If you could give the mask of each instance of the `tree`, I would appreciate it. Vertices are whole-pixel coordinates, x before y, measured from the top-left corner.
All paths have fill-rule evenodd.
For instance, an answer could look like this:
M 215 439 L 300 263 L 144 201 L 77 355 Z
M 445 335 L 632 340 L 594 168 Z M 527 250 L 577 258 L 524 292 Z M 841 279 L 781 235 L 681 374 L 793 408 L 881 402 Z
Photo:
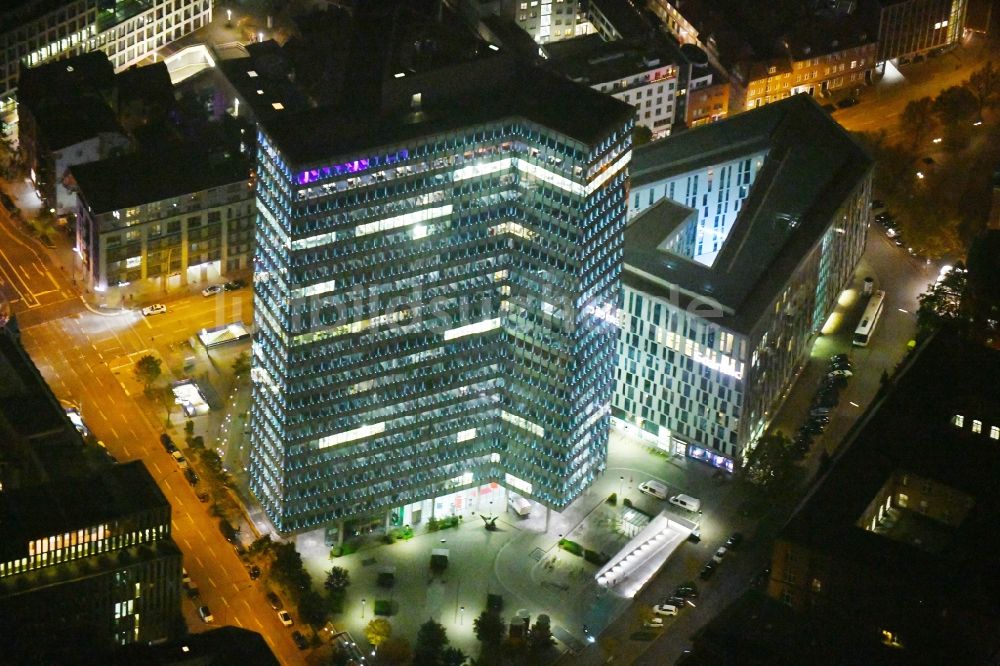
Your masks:
M 488 653 L 495 653 L 502 642 L 506 631 L 506 625 L 497 613 L 485 610 L 474 620 L 474 629 L 476 638 L 483 644 L 481 652 L 481 657 Z
M 43 209 L 34 217 L 29 222 L 30 226 L 37 237 L 47 244 L 51 244 L 51 239 L 55 232 L 56 226 L 56 220 L 54 214 L 48 209 Z
M 323 625 L 326 621 L 329 610 L 324 597 L 311 587 L 307 587 L 301 594 L 298 603 L 299 616 L 302 621 L 315 627 Z
M 536 657 L 543 655 L 551 649 L 555 643 L 551 633 L 550 620 L 548 616 L 544 614 L 540 614 L 528 632 L 527 641 L 528 653 Z
M 924 141 L 935 125 L 934 103 L 931 97 L 925 97 L 910 101 L 903 110 L 900 119 L 901 129 L 911 138 L 911 146 L 915 149 Z
M 443 662 L 443 653 L 448 644 L 448 640 L 445 628 L 437 622 L 431 619 L 420 626 L 416 639 L 413 662 L 414 666 L 441 666 Z
M 940 123 L 946 127 L 961 124 L 967 124 L 972 121 L 978 111 L 978 100 L 969 88 L 962 86 L 952 86 L 942 91 L 934 101 L 934 112 Z
M 795 452 L 790 439 L 780 432 L 775 432 L 761 437 L 746 458 L 739 474 L 739 478 L 757 492 L 772 497 L 780 496 L 794 489 L 802 477 L 803 470 L 796 462 Z
M 327 574 L 326 580 L 324 584 L 327 589 L 337 592 L 341 592 L 345 590 L 350 583 L 349 571 L 342 567 L 333 566 Z
M 306 589 L 310 589 L 310 577 L 304 569 L 301 556 L 292 543 L 275 543 L 271 549 L 274 554 L 274 561 L 272 565 L 271 574 L 278 582 L 284 584 L 295 596 L 301 596 Z
M 380 617 L 376 617 L 369 622 L 365 629 L 365 636 L 369 643 L 376 649 L 386 641 L 391 638 L 392 632 L 392 625 L 387 619 Z
M 239 354 L 233 362 L 232 367 L 232 371 L 236 377 L 240 377 L 248 373 L 251 368 L 250 358 L 247 352 L 244 351 Z
M 145 355 L 136 361 L 133 371 L 136 380 L 144 385 L 145 389 L 149 389 L 161 375 L 161 368 L 162 360 L 152 355 Z
M 633 129 L 633 147 L 637 147 L 651 142 L 652 138 L 652 130 L 649 128 L 643 125 L 636 124 Z
M 1000 103 L 1000 69 L 995 68 L 992 61 L 988 61 L 985 65 L 971 74 L 969 80 L 964 84 L 974 96 L 977 102 L 978 113 L 981 115 L 984 109 L 996 106 Z
M 394 637 L 385 641 L 379 648 L 376 653 L 375 663 L 381 666 L 398 666 L 404 664 L 408 664 L 412 658 L 412 650 L 408 641 L 402 638 Z
M 440 662 L 441 666 L 463 666 L 467 660 L 467 655 L 459 649 L 452 646 L 448 646 L 443 651 L 441 655 Z
M 249 554 L 254 555 L 266 553 L 271 547 L 273 543 L 269 534 L 265 534 L 252 542 L 248 550 Z

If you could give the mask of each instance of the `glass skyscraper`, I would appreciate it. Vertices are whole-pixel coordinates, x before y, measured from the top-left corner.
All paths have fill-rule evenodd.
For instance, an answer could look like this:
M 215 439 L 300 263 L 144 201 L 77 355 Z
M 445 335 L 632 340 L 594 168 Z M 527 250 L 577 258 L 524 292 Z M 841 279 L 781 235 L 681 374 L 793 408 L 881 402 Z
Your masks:
M 388 511 L 419 500 L 495 482 L 558 511 L 576 497 L 604 467 L 618 337 L 616 310 L 619 294 L 633 108 L 588 89 L 532 71 L 525 74 L 498 56 L 495 63 L 453 68 L 448 78 L 464 87 L 461 91 L 415 76 L 397 76 L 392 93 L 406 103 L 362 118 L 316 109 L 285 114 L 279 105 L 261 121 L 258 154 L 258 216 L 252 421 L 251 488 L 278 530 L 286 533 Z

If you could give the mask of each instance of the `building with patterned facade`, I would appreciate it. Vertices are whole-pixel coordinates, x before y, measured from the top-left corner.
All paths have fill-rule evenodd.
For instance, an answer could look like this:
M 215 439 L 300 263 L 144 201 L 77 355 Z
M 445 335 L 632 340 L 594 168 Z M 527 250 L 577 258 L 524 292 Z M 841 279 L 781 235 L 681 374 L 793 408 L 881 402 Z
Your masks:
M 213 0 L 15 0 L 3 3 L 0 13 L 0 116 L 7 117 L 13 115 L 19 68 L 21 64 L 29 67 L 93 50 L 100 50 L 107 54 L 116 71 L 121 71 L 152 57 L 156 50 L 210 23 L 214 5 Z
M 620 319 L 622 324 L 613 412 L 617 424 L 633 429 L 652 446 L 700 459 L 730 470 L 763 431 L 808 354 L 814 333 L 821 328 L 842 289 L 849 283 L 864 248 L 869 218 L 871 159 L 809 96 L 800 95 L 764 108 L 681 133 L 637 149 L 633 162 Z
M 258 218 L 250 486 L 278 531 L 287 533 L 374 515 L 415 524 L 444 510 L 456 510 L 481 488 L 501 486 L 558 511 L 580 494 L 604 467 L 617 336 L 614 313 L 618 297 L 633 109 L 628 105 L 484 48 L 477 57 L 415 72 L 391 64 L 374 113 L 321 107 L 293 113 L 278 100 L 258 112 Z

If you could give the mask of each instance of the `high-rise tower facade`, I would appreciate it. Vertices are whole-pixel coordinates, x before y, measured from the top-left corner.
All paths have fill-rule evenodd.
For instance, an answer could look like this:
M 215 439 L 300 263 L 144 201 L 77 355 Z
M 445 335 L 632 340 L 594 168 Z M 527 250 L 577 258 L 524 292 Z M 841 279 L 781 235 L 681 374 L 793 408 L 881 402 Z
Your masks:
M 284 533 L 381 512 L 492 482 L 557 510 L 568 505 L 604 467 L 618 329 L 616 322 L 633 109 L 581 86 L 515 67 L 500 56 L 423 77 L 399 75 L 383 93 L 381 113 L 358 117 L 317 109 L 283 115 L 280 102 L 261 123 L 258 159 L 258 213 L 252 427 L 251 488 L 277 528 Z

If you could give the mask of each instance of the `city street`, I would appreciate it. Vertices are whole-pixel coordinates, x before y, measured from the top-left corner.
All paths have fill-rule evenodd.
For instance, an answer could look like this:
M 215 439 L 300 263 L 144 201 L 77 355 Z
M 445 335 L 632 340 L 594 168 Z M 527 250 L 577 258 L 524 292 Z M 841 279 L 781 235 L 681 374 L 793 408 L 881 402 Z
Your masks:
M 858 105 L 835 111 L 832 117 L 849 131 L 874 132 L 885 129 L 890 140 L 897 139 L 902 133 L 899 124 L 899 118 L 907 102 L 925 97 L 935 97 L 944 89 L 961 84 L 989 58 L 997 58 L 1000 53 L 998 45 L 977 34 L 970 37 L 961 45 L 949 52 L 919 63 L 901 65 L 898 74 L 892 73 L 873 85 L 862 88 Z
M 219 530 L 218 521 L 201 501 L 159 442 L 161 407 L 140 395 L 127 396 L 112 369 L 131 375 L 131 363 L 126 361 L 154 349 L 169 363 L 176 355 L 178 346 L 200 328 L 248 317 L 253 292 L 246 289 L 209 298 L 194 296 L 167 302 L 168 313 L 148 318 L 129 311 L 115 315 L 94 313 L 81 307 L 75 314 L 22 327 L 22 340 L 32 358 L 58 397 L 78 404 L 89 428 L 119 461 L 142 459 L 173 506 L 173 535 L 184 554 L 185 567 L 200 590 L 202 603 L 208 605 L 215 617 L 215 625 L 229 624 L 259 631 L 282 663 L 301 663 L 303 657 L 290 638 L 290 630 L 282 626 L 264 597 L 263 583 L 251 581 L 241 560 Z M 209 628 L 196 617 L 193 604 L 184 597 L 183 606 L 190 630 L 197 632 Z M 174 411 L 171 433 L 176 444 L 183 445 L 182 418 Z

